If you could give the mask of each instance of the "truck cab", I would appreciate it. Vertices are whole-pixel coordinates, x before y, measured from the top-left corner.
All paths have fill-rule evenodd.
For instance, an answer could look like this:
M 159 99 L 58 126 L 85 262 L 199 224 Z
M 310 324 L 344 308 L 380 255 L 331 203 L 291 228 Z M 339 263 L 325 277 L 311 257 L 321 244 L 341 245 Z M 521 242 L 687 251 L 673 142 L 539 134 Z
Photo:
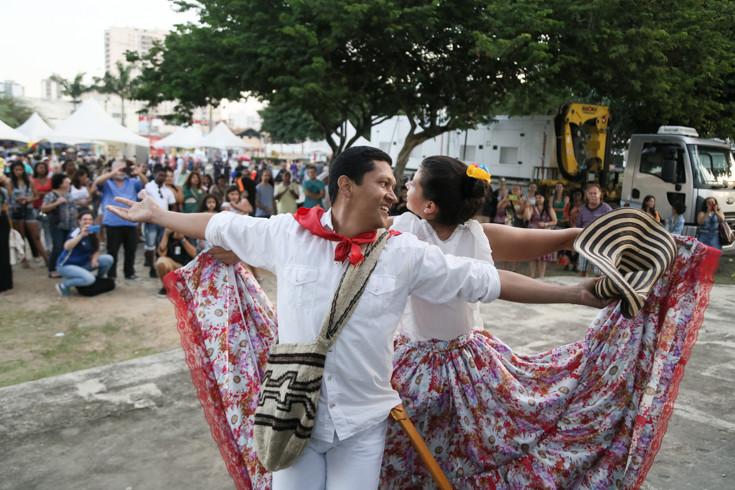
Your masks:
M 735 225 L 735 160 L 729 144 L 719 140 L 701 139 L 695 129 L 676 126 L 661 126 L 656 134 L 632 135 L 624 172 L 620 206 L 641 207 L 646 195 L 655 196 L 656 207 L 663 221 L 672 214 L 671 205 L 678 200 L 686 204 L 684 235 L 696 236 L 697 226 L 696 218 L 706 198 L 712 196 L 716 198 L 730 226 Z

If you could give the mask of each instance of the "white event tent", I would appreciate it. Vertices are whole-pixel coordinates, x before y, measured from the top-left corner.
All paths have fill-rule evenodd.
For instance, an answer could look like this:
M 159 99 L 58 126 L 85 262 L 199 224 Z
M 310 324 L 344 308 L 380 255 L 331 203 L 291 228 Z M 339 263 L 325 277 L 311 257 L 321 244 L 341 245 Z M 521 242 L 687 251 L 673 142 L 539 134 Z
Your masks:
M 28 137 L 0 120 L 0 140 L 7 140 L 28 143 L 29 141 Z
M 152 145 L 156 148 L 182 148 L 191 149 L 197 147 L 194 144 L 202 139 L 202 132 L 199 130 L 190 126 L 182 127 L 170 135 L 158 141 Z
M 208 135 L 195 142 L 193 146 L 198 147 L 213 148 L 223 150 L 234 148 L 245 148 L 249 149 L 253 147 L 234 135 L 230 129 L 226 126 L 224 122 L 220 122 Z
M 103 111 L 101 107 L 92 99 L 86 99 L 77 111 L 70 116 L 44 137 L 45 140 L 70 144 L 75 144 L 83 142 L 110 142 L 137 145 L 148 147 L 149 140 L 124 127 Z
M 23 124 L 16 128 L 16 130 L 27 136 L 30 142 L 36 142 L 40 141 L 48 134 L 52 131 L 52 128 L 40 117 L 38 113 L 34 112 Z

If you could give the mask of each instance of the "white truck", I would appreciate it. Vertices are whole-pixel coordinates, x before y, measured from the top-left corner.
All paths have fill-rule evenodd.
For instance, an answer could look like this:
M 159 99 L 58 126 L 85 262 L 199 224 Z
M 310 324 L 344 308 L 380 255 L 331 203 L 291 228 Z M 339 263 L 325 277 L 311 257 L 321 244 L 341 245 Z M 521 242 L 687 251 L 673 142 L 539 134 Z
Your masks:
M 534 177 L 534 168 L 556 168 L 555 137 L 554 116 L 533 115 L 517 117 L 497 116 L 495 122 L 468 130 L 446 132 L 423 143 L 415 148 L 410 155 L 406 168 L 409 173 L 416 170 L 423 158 L 433 155 L 445 155 L 456 158 L 468 163 L 481 163 L 486 165 L 494 180 L 503 175 L 510 180 L 529 181 Z M 410 126 L 406 116 L 396 116 L 373 127 L 371 131 L 370 143 L 388 153 L 395 161 L 409 131 Z
M 712 196 L 716 198 L 730 226 L 735 226 L 735 161 L 731 147 L 727 142 L 709 139 L 700 139 L 695 129 L 677 126 L 661 126 L 656 134 L 636 134 L 631 137 L 623 178 L 620 205 L 640 208 L 645 197 L 649 195 L 655 196 L 656 208 L 663 220 L 672 214 L 671 205 L 678 200 L 686 205 L 684 235 L 696 236 L 696 218 L 706 198 Z

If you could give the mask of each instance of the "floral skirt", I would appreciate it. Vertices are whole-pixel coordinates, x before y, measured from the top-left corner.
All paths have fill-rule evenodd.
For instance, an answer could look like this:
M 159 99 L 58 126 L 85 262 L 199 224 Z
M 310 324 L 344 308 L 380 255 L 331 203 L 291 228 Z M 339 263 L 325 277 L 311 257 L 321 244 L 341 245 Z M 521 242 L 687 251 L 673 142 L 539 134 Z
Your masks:
M 538 355 L 519 355 L 487 332 L 475 331 L 451 341 L 414 342 L 399 336 L 396 340 L 393 382 L 408 413 L 455 489 L 524 488 L 638 488 L 642 484 L 663 438 L 683 373 L 706 309 L 719 253 L 689 238 L 681 238 L 674 265 L 656 285 L 642 311 L 632 319 L 624 319 L 616 302 L 599 312 L 582 340 Z M 167 275 L 164 282 L 175 306 L 186 358 L 211 430 L 238 488 L 270 489 L 270 475 L 260 466 L 252 446 L 252 423 L 260 377 L 277 330 L 273 309 L 258 285 L 241 266 L 226 266 L 203 254 L 186 267 Z M 397 424 L 389 424 L 380 488 L 436 488 L 430 477 Z

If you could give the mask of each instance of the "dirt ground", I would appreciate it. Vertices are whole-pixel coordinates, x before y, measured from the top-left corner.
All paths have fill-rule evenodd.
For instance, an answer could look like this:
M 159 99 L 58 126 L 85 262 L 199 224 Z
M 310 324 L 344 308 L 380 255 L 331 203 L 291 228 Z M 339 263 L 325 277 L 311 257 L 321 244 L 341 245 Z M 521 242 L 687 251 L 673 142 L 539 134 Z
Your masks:
M 0 303 L 3 312 L 0 333 L 0 387 L 81 369 L 100 366 L 141 356 L 163 352 L 180 347 L 173 306 L 168 299 L 156 294 L 162 286 L 160 279 L 149 278 L 147 269 L 142 266 L 142 247 L 136 261 L 137 274 L 144 278 L 138 281 L 118 279 L 115 290 L 95 297 L 82 297 L 72 287 L 72 297 L 61 297 L 53 287 L 61 280 L 48 278 L 46 268 L 35 262 L 29 270 L 15 265 L 13 271 L 14 288 L 0 294 Z M 263 286 L 269 297 L 275 298 L 275 277 L 263 270 Z

